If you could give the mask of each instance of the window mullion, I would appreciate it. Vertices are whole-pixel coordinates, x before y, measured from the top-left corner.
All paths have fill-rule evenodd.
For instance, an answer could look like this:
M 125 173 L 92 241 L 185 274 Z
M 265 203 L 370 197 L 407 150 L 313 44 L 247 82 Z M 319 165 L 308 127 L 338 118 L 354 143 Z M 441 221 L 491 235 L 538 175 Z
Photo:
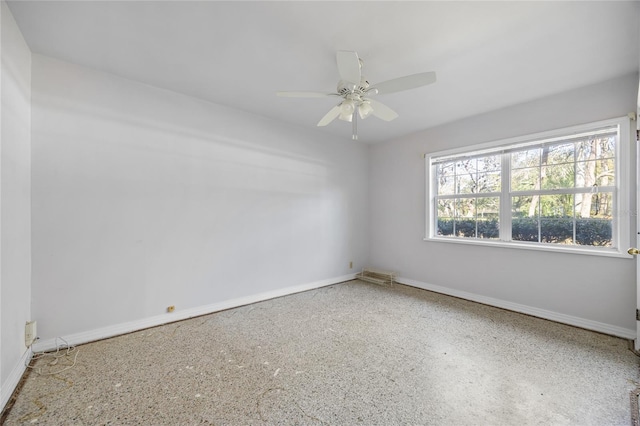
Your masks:
M 503 153 L 501 156 L 501 185 L 500 208 L 500 219 L 499 217 L 500 229 L 499 233 L 501 241 L 511 241 L 512 236 L 511 233 L 512 226 L 511 213 L 512 208 L 511 203 L 510 189 L 511 175 L 511 153 Z

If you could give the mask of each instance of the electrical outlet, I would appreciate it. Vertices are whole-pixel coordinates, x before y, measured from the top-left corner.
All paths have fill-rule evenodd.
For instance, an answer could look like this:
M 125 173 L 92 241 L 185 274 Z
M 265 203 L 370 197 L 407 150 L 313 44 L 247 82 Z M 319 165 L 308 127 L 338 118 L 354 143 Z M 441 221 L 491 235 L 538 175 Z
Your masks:
M 352 269 L 353 268 L 353 264 L 352 260 L 349 264 L 349 268 Z
M 25 346 L 30 347 L 36 339 L 37 335 L 36 325 L 36 321 L 31 321 L 26 323 L 25 328 Z
M 175 307 L 176 306 L 172 305 L 168 307 L 167 308 L 167 312 L 169 312 L 170 313 L 175 311 Z

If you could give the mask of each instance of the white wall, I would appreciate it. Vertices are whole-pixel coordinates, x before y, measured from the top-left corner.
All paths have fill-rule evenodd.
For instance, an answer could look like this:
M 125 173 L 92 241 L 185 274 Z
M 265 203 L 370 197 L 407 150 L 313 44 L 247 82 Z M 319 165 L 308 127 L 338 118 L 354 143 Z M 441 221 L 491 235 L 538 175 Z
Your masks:
M 24 325 L 30 318 L 30 274 L 31 270 L 30 197 L 30 108 L 31 54 L 6 4 L 1 1 L 1 63 L 0 96 L 1 100 L 0 173 L 0 313 L 0 372 L 1 394 L 0 409 L 4 406 L 24 369 L 21 363 L 26 353 L 24 338 Z
M 477 300 L 494 302 L 503 301 L 502 306 L 528 307 L 527 312 L 548 314 L 555 319 L 578 319 L 582 325 L 601 325 L 605 329 L 623 335 L 635 335 L 635 262 L 631 259 L 624 259 L 422 241 L 425 234 L 425 164 L 421 154 L 497 140 L 625 115 L 636 110 L 638 75 L 630 75 L 610 81 L 547 98 L 444 125 L 372 148 L 370 171 L 371 204 L 370 231 L 370 263 L 378 267 L 397 271 L 406 281 L 422 287 L 440 286 L 450 294 L 472 296 Z M 635 172 L 635 158 L 628 158 L 630 163 Z M 632 203 L 635 203 L 635 184 L 632 189 Z
M 33 111 L 32 143 L 33 257 L 32 307 L 43 340 L 164 314 L 167 306 L 176 305 L 176 311 L 347 275 L 363 265 L 367 244 L 367 147 L 346 139 L 338 141 L 294 127 L 35 54 L 32 69 Z

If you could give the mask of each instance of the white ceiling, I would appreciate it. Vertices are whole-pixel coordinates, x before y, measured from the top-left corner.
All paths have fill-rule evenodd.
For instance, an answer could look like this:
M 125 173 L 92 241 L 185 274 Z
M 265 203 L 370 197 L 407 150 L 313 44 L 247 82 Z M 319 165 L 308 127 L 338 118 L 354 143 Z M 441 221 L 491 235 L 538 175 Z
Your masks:
M 355 50 L 364 61 L 363 74 L 373 83 L 424 71 L 437 71 L 438 81 L 434 85 L 377 98 L 398 112 L 400 117 L 389 123 L 373 117 L 359 123 L 360 140 L 367 143 L 387 140 L 450 121 L 557 93 L 637 71 L 639 66 L 639 45 L 640 3 L 636 2 L 204 2 L 132 1 L 110 2 L 82 1 L 67 2 L 8 1 L 9 6 L 32 51 L 101 70 L 224 105 L 350 139 L 351 124 L 336 120 L 325 128 L 316 128 L 316 123 L 336 103 L 335 99 L 296 99 L 275 97 L 277 90 L 335 91 L 338 78 L 334 55 L 337 50 Z

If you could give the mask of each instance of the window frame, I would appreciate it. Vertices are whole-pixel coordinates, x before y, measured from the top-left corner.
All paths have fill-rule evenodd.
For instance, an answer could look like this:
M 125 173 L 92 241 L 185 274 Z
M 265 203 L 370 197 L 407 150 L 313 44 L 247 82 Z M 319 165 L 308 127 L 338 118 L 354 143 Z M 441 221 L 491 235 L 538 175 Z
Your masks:
M 630 158 L 632 141 L 631 136 L 631 121 L 629 117 L 620 117 L 611 119 L 593 122 L 510 138 L 425 154 L 426 201 L 424 241 L 499 247 L 615 257 L 632 258 L 626 251 L 630 244 L 631 220 L 630 192 L 635 182 L 631 178 Z M 494 153 L 502 154 L 516 146 L 520 147 L 529 145 L 533 146 L 557 139 L 568 139 L 575 135 L 596 130 L 608 126 L 618 126 L 619 136 L 616 146 L 615 159 L 616 174 L 613 195 L 612 230 L 612 247 L 587 246 L 534 242 L 511 241 L 511 196 L 517 196 L 521 191 L 511 191 L 510 185 L 511 173 L 510 155 L 502 155 L 500 205 L 500 239 L 489 239 L 443 236 L 437 236 L 437 208 L 436 204 L 437 186 L 435 159 L 458 156 L 468 154 L 477 156 Z M 582 188 L 573 187 L 569 192 L 578 193 Z M 563 194 L 567 191 L 547 190 L 551 193 Z

